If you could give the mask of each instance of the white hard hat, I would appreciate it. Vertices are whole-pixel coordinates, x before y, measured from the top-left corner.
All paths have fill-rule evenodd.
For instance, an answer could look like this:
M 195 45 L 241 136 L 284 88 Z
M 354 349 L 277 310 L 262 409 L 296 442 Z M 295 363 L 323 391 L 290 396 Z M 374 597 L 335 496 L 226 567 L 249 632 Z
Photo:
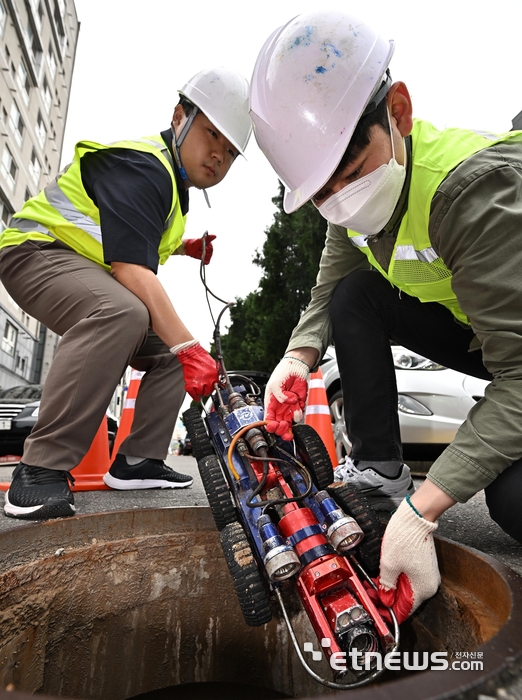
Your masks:
M 286 187 L 284 208 L 287 213 L 293 212 L 310 199 L 329 179 L 341 160 L 360 118 L 373 95 L 380 87 L 394 50 L 393 42 L 384 39 L 366 24 L 352 15 L 336 11 L 317 11 L 297 16 L 272 33 L 262 48 L 255 65 L 251 89 L 251 114 L 257 143 Z
M 252 129 L 252 124 L 249 114 L 249 88 L 248 81 L 241 75 L 234 71 L 219 67 L 214 69 L 200 71 L 187 82 L 179 92 L 200 109 L 221 133 L 243 154 L 248 142 Z

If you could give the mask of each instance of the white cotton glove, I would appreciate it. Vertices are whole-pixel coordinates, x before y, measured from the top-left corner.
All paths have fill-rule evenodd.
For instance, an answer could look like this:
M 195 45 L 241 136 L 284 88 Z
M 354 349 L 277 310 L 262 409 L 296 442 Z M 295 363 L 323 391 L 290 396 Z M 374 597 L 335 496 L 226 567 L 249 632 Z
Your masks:
M 291 431 L 292 421 L 301 422 L 308 392 L 308 377 L 310 369 L 306 363 L 296 358 L 285 356 L 275 368 L 266 386 L 265 393 L 265 419 L 269 421 L 266 427 L 268 431 L 282 436 L 283 440 L 291 440 L 293 436 Z
M 433 533 L 439 524 L 427 521 L 416 512 L 407 497 L 401 504 L 389 521 L 383 539 L 381 548 L 380 575 L 378 581 L 378 595 L 383 604 L 392 608 L 400 624 L 417 609 L 422 602 L 435 594 L 441 582 L 437 561 Z

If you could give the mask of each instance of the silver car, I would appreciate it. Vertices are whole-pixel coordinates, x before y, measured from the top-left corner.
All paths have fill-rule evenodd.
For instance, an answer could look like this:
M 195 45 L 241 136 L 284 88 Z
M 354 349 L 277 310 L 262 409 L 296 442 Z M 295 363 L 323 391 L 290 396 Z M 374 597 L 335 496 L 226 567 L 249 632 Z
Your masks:
M 466 418 L 470 409 L 484 394 L 488 381 L 472 377 L 439 365 L 401 346 L 391 346 L 397 379 L 399 421 L 405 457 L 411 459 L 431 459 L 436 457 L 453 439 L 458 428 Z M 330 347 L 324 357 L 321 366 L 330 408 L 338 457 L 342 458 L 352 450 L 344 421 L 343 400 L 339 372 L 334 348 Z

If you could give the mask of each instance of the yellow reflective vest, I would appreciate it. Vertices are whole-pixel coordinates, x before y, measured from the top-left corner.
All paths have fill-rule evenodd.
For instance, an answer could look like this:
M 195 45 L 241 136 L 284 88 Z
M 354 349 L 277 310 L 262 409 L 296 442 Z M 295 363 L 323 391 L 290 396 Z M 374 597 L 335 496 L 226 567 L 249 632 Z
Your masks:
M 155 155 L 165 167 L 172 181 L 173 197 L 158 251 L 160 264 L 164 264 L 169 257 L 181 243 L 186 217 L 182 215 L 175 177 L 172 156 L 160 134 L 137 140 L 121 141 L 106 145 L 85 141 L 76 144 L 74 159 L 58 176 L 37 195 L 26 202 L 20 212 L 15 213 L 8 228 L 4 230 L 0 238 L 0 248 L 19 244 L 27 240 L 43 240 L 58 239 L 81 255 L 99 264 L 105 268 L 110 269 L 104 262 L 99 210 L 84 189 L 81 176 L 81 159 L 86 153 L 116 148 L 131 149 Z
M 412 135 L 412 169 L 407 208 L 400 225 L 388 270 L 382 268 L 373 255 L 365 236 L 351 230 L 347 231 L 350 241 L 367 256 L 371 264 L 395 286 L 412 296 L 419 298 L 423 302 L 438 302 L 444 305 L 462 322 L 469 323 L 468 317 L 461 310 L 451 284 L 452 274 L 431 245 L 428 226 L 432 199 L 438 187 L 448 174 L 462 162 L 474 154 L 497 143 L 512 139 L 522 142 L 522 131 L 514 131 L 499 135 L 453 128 L 439 131 L 429 122 L 414 120 Z

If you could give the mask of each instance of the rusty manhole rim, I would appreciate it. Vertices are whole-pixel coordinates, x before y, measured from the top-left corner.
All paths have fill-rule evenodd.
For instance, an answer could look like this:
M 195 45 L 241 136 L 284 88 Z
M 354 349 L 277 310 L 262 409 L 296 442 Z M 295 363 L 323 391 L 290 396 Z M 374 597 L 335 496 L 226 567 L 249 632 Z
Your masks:
M 90 545 L 95 537 L 99 544 L 146 535 L 157 536 L 172 532 L 172 515 L 176 518 L 176 531 L 207 530 L 215 532 L 215 526 L 209 508 L 197 506 L 135 509 L 76 515 L 72 517 L 42 522 L 28 522 L 0 532 L 1 549 L 5 553 L 0 560 L 0 573 L 4 573 L 14 567 L 54 555 L 56 548 L 70 546 L 76 548 Z M 440 700 L 453 697 L 465 698 L 467 693 L 478 691 L 486 684 L 496 679 L 501 679 L 522 662 L 522 577 L 496 559 L 473 548 L 442 537 L 436 537 L 439 547 L 458 547 L 488 565 L 502 580 L 510 592 L 511 606 L 509 617 L 498 633 L 475 650 L 483 652 L 484 667 L 483 671 L 427 671 L 378 685 L 336 693 L 339 700 L 402 700 L 405 696 L 417 700 Z M 0 700 L 28 700 L 36 696 L 24 692 L 0 690 Z M 28 551 L 42 551 L 38 559 L 30 558 Z M 57 700 L 57 696 L 37 695 L 43 700 Z M 317 700 L 326 699 L 332 696 L 316 696 Z M 63 695 L 60 700 L 67 700 Z

